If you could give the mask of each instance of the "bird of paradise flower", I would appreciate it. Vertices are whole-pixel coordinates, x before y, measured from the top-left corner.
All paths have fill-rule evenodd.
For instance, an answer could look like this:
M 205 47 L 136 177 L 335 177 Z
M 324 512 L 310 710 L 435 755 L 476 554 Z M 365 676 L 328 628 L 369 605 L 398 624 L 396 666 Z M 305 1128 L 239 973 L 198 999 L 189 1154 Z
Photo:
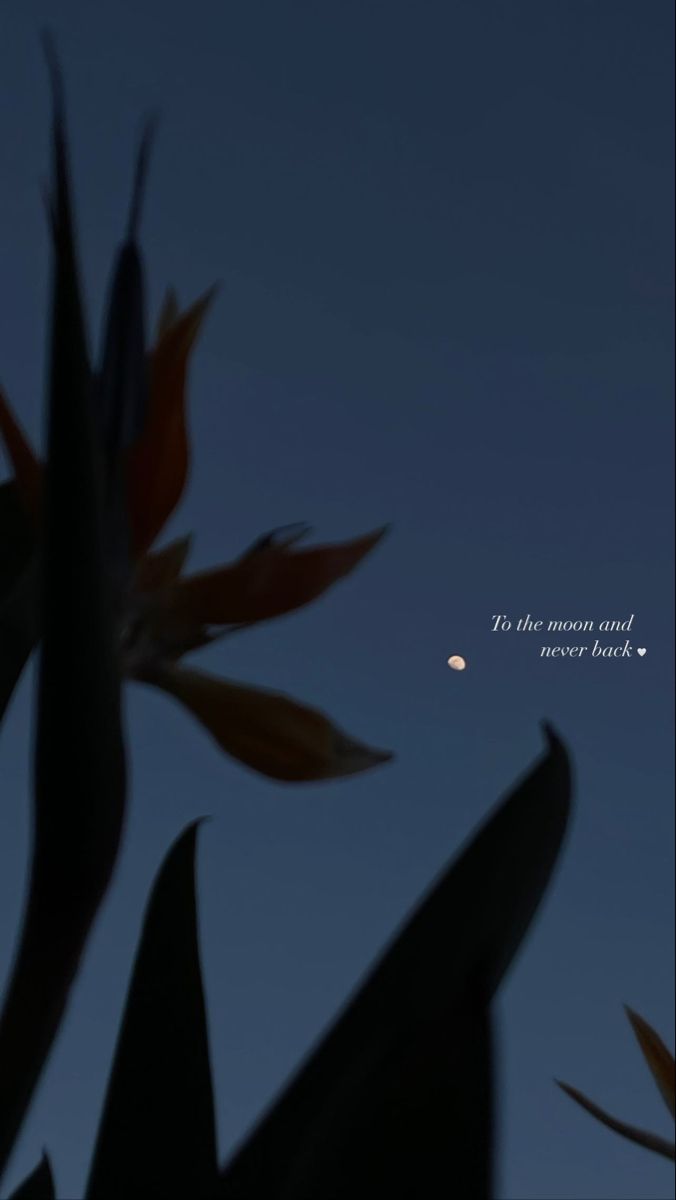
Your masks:
M 386 527 L 342 543 L 301 547 L 297 544 L 308 533 L 308 526 L 288 526 L 263 536 L 235 562 L 191 575 L 183 574 L 191 540 L 187 536 L 156 550 L 160 533 L 181 499 L 188 475 L 189 452 L 186 416 L 186 387 L 189 358 L 214 294 L 214 287 L 182 312 L 172 291 L 168 293 L 161 311 L 154 346 L 148 357 L 149 398 L 143 429 L 127 453 L 125 482 L 132 565 L 120 619 L 120 669 L 125 676 L 160 688 L 185 706 L 228 754 L 261 774 L 285 782 L 315 781 L 355 774 L 392 759 L 391 752 L 371 748 L 342 731 L 326 715 L 281 693 L 242 684 L 183 665 L 183 657 L 226 633 L 281 616 L 315 600 L 358 565 L 382 539 Z M 43 468 L 0 389 L 0 431 L 13 469 L 15 484 L 24 507 L 39 527 Z
M 676 1067 L 674 1058 L 657 1033 L 640 1015 L 626 1006 L 626 1012 L 644 1057 L 660 1092 L 672 1116 L 676 1116 Z M 576 1102 L 604 1125 L 625 1138 L 671 1160 L 676 1157 L 676 1145 L 664 1138 L 619 1120 L 606 1112 L 577 1089 L 561 1081 L 557 1081 L 559 1087 Z

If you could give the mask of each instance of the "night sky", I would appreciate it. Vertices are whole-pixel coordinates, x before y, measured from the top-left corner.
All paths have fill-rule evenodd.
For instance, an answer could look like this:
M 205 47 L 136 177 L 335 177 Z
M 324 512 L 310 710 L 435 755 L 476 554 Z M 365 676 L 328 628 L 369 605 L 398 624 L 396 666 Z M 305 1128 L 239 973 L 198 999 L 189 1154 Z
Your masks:
M 81 1195 L 140 922 L 153 876 L 170 842 L 194 816 L 213 815 L 200 834 L 199 879 L 203 955 L 223 1157 L 282 1085 L 425 887 L 499 796 L 543 749 L 538 721 L 547 716 L 570 745 L 578 772 L 575 817 L 557 876 L 501 995 L 499 1196 L 506 1200 L 655 1200 L 673 1195 L 669 1164 L 605 1131 L 555 1088 L 553 1077 L 569 1080 L 620 1117 L 668 1136 L 670 1122 L 621 1008 L 629 1002 L 673 1044 L 672 521 L 673 5 L 670 0 L 513 0 L 198 0 L 2 1 L 0 8 L 0 378 L 25 426 L 41 446 L 49 248 L 40 188 L 48 170 L 49 96 L 38 32 L 52 26 L 65 69 L 84 284 L 96 343 L 112 254 L 124 227 L 137 134 L 149 109 L 162 115 L 142 228 L 152 323 L 168 283 L 187 304 L 217 279 L 222 284 L 192 362 L 190 397 L 193 461 L 189 489 L 164 538 L 194 530 L 193 567 L 226 562 L 274 526 L 307 520 L 320 540 L 344 539 L 392 521 L 391 533 L 359 570 L 311 607 L 202 651 L 200 665 L 234 679 L 278 688 L 325 710 L 359 739 L 395 750 L 395 762 L 359 777 L 315 786 L 277 786 L 227 759 L 171 699 L 132 684 L 125 693 L 131 764 L 130 816 L 123 855 L 60 1037 L 5 1184 L 9 1191 L 48 1148 L 61 1197 Z M 0 736 L 0 963 L 9 963 L 22 903 L 28 847 L 32 671 L 26 672 Z M 634 619 L 632 633 L 597 636 L 646 648 L 645 657 L 540 659 L 538 632 L 491 632 L 493 614 L 544 619 Z M 450 653 L 467 657 L 464 673 L 447 669 Z

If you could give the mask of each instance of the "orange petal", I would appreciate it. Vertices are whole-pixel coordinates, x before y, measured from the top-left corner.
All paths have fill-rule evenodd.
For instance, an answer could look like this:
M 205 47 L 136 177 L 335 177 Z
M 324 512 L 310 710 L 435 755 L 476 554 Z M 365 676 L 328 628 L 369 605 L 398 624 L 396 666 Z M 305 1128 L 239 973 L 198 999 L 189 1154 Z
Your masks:
M 156 332 L 156 341 L 160 341 L 163 337 L 176 322 L 179 316 L 179 309 L 176 294 L 172 288 L 167 290 L 160 312 Z
M 36 457 L 26 437 L 11 410 L 2 389 L 0 387 L 0 432 L 13 468 L 15 480 L 19 496 L 28 515 L 37 523 L 39 519 L 41 504 L 43 473 L 42 465 Z
M 275 779 L 287 782 L 317 781 L 357 773 L 389 760 L 392 756 L 389 752 L 375 750 L 355 741 L 335 726 L 320 712 L 302 705 L 284 694 L 237 684 L 193 670 L 172 665 L 148 680 L 180 700 L 205 727 L 223 750 L 254 770 Z
M 131 451 L 128 470 L 129 504 L 134 553 L 138 556 L 150 547 L 179 501 L 186 482 L 188 466 L 188 441 L 186 425 L 186 380 L 189 356 L 216 289 L 212 288 L 177 319 L 169 321 L 174 309 L 166 306 L 165 328 L 151 356 L 150 398 L 144 432 Z
M 350 573 L 381 539 L 386 531 L 385 527 L 350 541 L 297 550 L 289 538 L 280 544 L 265 538 L 234 564 L 194 575 L 179 581 L 171 596 L 171 607 L 182 615 L 207 625 L 246 624 L 282 615 L 314 600 L 341 578 Z
M 676 1156 L 676 1147 L 666 1139 L 623 1122 L 610 1115 L 574 1087 L 557 1080 L 557 1084 L 565 1093 L 604 1125 L 627 1139 L 667 1158 L 673 1160 Z
M 175 582 L 182 570 L 189 552 L 191 541 L 190 534 L 169 543 L 159 551 L 147 553 L 140 561 L 137 567 L 134 579 L 134 591 L 141 593 L 153 593 Z
M 676 1088 L 676 1071 L 674 1058 L 654 1029 L 639 1015 L 625 1005 L 625 1009 L 645 1059 L 663 1098 L 672 1115 L 676 1116 L 675 1094 Z

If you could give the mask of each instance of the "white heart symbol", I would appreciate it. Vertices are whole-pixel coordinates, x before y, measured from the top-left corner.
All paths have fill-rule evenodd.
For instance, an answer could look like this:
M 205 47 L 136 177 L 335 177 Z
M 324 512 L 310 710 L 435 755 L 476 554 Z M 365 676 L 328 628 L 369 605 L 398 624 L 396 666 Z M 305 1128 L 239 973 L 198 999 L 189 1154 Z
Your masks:
M 637 654 L 642 657 L 646 654 L 646 648 L 637 648 Z

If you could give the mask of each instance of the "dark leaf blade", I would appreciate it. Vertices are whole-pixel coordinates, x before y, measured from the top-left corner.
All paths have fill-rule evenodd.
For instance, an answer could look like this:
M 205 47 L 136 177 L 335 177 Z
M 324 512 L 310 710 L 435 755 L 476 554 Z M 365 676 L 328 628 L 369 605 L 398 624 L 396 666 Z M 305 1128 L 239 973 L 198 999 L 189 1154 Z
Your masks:
M 150 148 L 152 129 L 149 125 L 144 134 L 138 153 L 127 238 L 121 247 L 114 266 L 105 321 L 101 367 L 98 379 L 97 415 L 101 430 L 105 461 L 104 532 L 109 563 L 117 585 L 122 587 L 128 580 L 131 570 L 129 516 L 127 510 L 127 460 L 129 448 L 142 433 L 146 418 L 149 393 L 149 370 L 145 340 L 144 272 L 140 252 L 135 239 Z
M 35 532 L 18 496 L 16 486 L 11 480 L 0 485 L 0 607 L 27 568 L 35 550 L 36 541 Z
M 402 1059 L 415 1046 L 424 1046 L 428 1029 L 445 1030 L 457 1015 L 486 1009 L 541 900 L 561 845 L 568 818 L 571 782 L 568 755 L 559 739 L 547 729 L 548 751 L 539 764 L 521 781 L 436 884 L 312 1056 L 222 1174 L 220 1196 L 233 1200 L 260 1194 L 274 1200 L 300 1200 L 292 1188 L 318 1124 L 329 1133 L 333 1160 L 340 1158 L 345 1178 L 370 1177 L 372 1190 L 394 1200 L 412 1195 L 396 1182 L 410 1170 L 411 1146 L 424 1145 L 429 1124 L 437 1119 L 434 1111 L 426 1111 L 424 1093 L 443 1089 L 450 1057 L 461 1054 L 466 1033 L 461 1021 L 444 1055 L 427 1056 L 419 1080 L 421 1103 L 407 1140 L 392 1136 L 389 1155 L 372 1155 L 367 1137 L 361 1137 L 362 1155 L 348 1164 L 354 1142 L 353 1112 L 392 1111 L 392 1095 L 401 1077 L 408 1078 Z M 420 1190 L 425 1196 L 488 1194 L 455 1190 L 455 1179 L 469 1180 L 472 1164 L 480 1159 L 490 1118 L 485 1103 L 476 1097 L 475 1139 L 448 1134 L 454 1157 L 436 1191 Z M 458 1097 L 472 1095 L 471 1059 L 454 1077 Z M 323 1196 L 327 1182 L 316 1154 L 313 1161 L 315 1194 Z
M 124 809 L 125 773 L 119 706 L 119 681 L 109 587 L 101 554 L 100 461 L 96 453 L 91 406 L 91 381 L 80 298 L 72 222 L 60 77 L 49 46 L 54 89 L 55 238 L 52 299 L 42 621 L 43 640 L 38 683 L 33 857 L 25 921 L 0 1026 L 0 1173 L 3 1169 L 59 1026 L 87 937 L 112 874 L 120 841 Z
M 36 640 L 37 625 L 36 582 L 37 578 L 36 547 L 35 533 L 19 499 L 14 483 L 8 482 L 0 486 L 0 723 L 12 694 Z
M 102 368 L 97 382 L 98 404 L 105 461 L 105 487 L 103 512 L 106 561 L 117 589 L 123 589 L 128 582 L 131 572 L 131 544 L 126 489 L 126 452 L 141 429 L 147 403 L 148 372 L 145 348 L 143 297 L 143 274 L 140 256 L 135 243 L 125 243 L 119 254 L 114 273 L 107 316 Z
M 177 1197 L 212 1197 L 218 1178 L 214 1109 L 204 997 L 199 957 L 194 865 L 197 824 L 193 824 L 179 838 L 167 856 L 155 882 L 144 921 L 102 1116 L 87 1191 L 87 1200 L 119 1200 L 120 1196 Z
M 0 724 L 3 719 L 12 695 L 38 638 L 38 560 L 36 556 L 10 594 L 0 606 Z
M 99 383 L 100 418 L 109 471 L 114 474 L 123 453 L 141 432 L 146 414 L 149 381 L 145 342 L 144 285 L 141 256 L 135 243 L 127 242 L 120 249 L 114 269 L 107 312 L 103 354 Z
M 145 344 L 145 293 L 143 264 L 137 241 L 137 229 L 154 124 L 146 125 L 138 150 L 127 235 L 115 260 L 104 326 L 99 398 L 101 428 L 109 473 L 116 474 L 126 451 L 143 431 L 148 403 L 150 379 Z
M 55 1187 L 50 1163 L 47 1155 L 43 1154 L 41 1161 L 35 1169 L 10 1196 L 10 1200 L 55 1200 Z
M 551 727 L 544 723 L 547 751 L 539 764 L 521 780 L 483 825 L 451 869 L 449 896 L 457 919 L 453 931 L 455 952 L 460 954 L 468 973 L 475 962 L 482 975 L 488 996 L 492 996 L 515 955 L 544 895 L 561 849 L 569 818 L 572 789 L 572 772 L 570 759 L 564 744 Z
M 493 1195 L 493 1078 L 490 1010 L 470 988 L 443 1021 L 440 1015 L 428 1024 L 402 1031 L 402 1037 L 375 1045 L 353 1062 L 337 1087 L 310 1118 L 297 1152 L 279 1185 L 262 1159 L 254 1165 L 254 1174 L 238 1177 L 236 1172 L 220 1194 L 234 1200 L 263 1195 L 284 1200 L 341 1200 L 354 1196 L 405 1198 L 424 1196 L 428 1200 L 486 1200 Z

